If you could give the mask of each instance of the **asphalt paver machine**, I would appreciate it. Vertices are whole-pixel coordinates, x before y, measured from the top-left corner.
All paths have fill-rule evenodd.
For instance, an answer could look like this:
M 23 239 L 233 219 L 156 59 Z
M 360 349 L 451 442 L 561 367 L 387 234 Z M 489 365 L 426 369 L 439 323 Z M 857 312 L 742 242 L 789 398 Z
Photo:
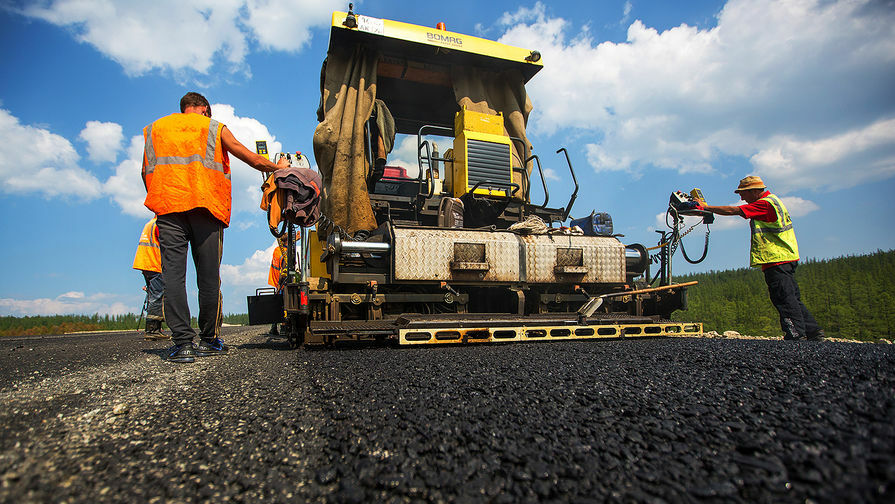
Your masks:
M 359 341 L 388 341 L 406 345 L 539 341 L 599 338 L 651 337 L 702 333 L 701 324 L 671 322 L 671 312 L 686 307 L 688 284 L 672 284 L 664 273 L 658 286 L 649 282 L 650 256 L 644 245 L 622 243 L 605 214 L 594 214 L 564 228 L 580 188 L 564 147 L 550 156 L 575 186 L 562 206 L 551 206 L 543 168 L 524 132 L 532 106 L 524 86 L 544 66 L 539 52 L 453 32 L 360 15 L 350 11 L 333 13 L 328 53 L 321 74 L 321 98 L 313 149 L 324 187 L 322 216 L 313 229 L 296 230 L 301 240 L 289 240 L 289 266 L 280 315 L 292 344 L 316 346 Z M 401 159 L 396 146 L 400 137 L 414 146 L 411 162 Z M 662 271 L 671 265 L 660 252 Z

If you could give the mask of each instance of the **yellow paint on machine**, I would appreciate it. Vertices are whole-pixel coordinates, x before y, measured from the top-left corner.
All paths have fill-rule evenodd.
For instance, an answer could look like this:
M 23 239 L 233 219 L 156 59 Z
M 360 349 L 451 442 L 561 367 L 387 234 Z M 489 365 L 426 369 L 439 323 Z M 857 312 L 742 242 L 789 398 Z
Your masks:
M 399 345 L 459 344 L 569 340 L 666 337 L 700 337 L 704 329 L 701 323 L 660 322 L 662 323 L 638 324 L 561 325 L 543 326 L 475 327 L 446 327 L 434 329 L 398 329 Z
M 493 41 L 472 36 L 418 25 L 360 15 L 356 15 L 358 27 L 350 29 L 343 25 L 348 13 L 335 11 L 332 16 L 332 29 L 354 30 L 390 38 L 450 49 L 542 67 L 542 61 L 532 62 L 525 59 L 531 54 L 530 50 L 512 46 Z

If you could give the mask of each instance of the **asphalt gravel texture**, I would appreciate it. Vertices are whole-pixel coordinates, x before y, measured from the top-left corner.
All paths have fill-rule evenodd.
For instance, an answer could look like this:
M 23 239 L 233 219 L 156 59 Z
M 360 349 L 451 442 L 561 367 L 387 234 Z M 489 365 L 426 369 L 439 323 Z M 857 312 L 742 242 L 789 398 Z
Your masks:
M 199 359 L 191 365 L 164 362 L 165 342 L 144 342 L 136 332 L 0 340 L 0 502 L 608 502 L 895 502 L 895 349 L 893 345 L 684 338 L 614 341 L 580 341 L 412 348 L 366 347 L 290 351 L 284 340 L 268 337 L 264 327 L 225 328 L 230 354 Z

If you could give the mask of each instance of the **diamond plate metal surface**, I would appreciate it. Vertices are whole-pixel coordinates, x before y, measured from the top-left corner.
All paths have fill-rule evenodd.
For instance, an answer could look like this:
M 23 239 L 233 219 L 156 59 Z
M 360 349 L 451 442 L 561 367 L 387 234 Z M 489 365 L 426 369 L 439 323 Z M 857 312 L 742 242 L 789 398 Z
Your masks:
M 475 248 L 473 244 L 483 245 L 485 249 L 484 262 L 488 263 L 488 270 L 476 281 L 491 282 L 506 282 L 551 283 L 572 281 L 583 283 L 625 283 L 625 249 L 620 240 L 610 237 L 538 235 L 530 236 L 521 236 L 508 232 L 406 228 L 394 228 L 395 280 L 418 280 L 445 281 L 454 279 L 458 271 L 451 271 L 451 263 L 468 259 L 466 252 L 457 257 L 458 251 Z M 574 278 L 564 275 L 557 276 L 555 266 L 565 266 L 568 261 L 568 249 L 575 249 L 574 256 L 581 250 L 581 264 L 587 271 L 583 276 L 579 275 Z M 525 259 L 524 268 L 520 269 L 520 251 Z
M 519 282 L 519 240 L 515 234 L 507 232 L 495 232 L 439 229 L 394 228 L 394 241 L 395 280 L 425 280 L 446 281 L 455 278 L 450 266 L 455 259 L 455 243 L 474 244 L 483 244 L 485 248 L 485 261 L 490 267 L 479 280 L 485 282 Z
M 525 245 L 527 283 L 552 283 L 562 280 L 568 282 L 568 278 L 557 279 L 554 268 L 557 264 L 557 249 L 582 249 L 582 265 L 587 268 L 587 272 L 579 282 L 584 283 L 623 283 L 625 279 L 625 256 L 624 245 L 615 238 L 610 237 L 533 235 L 520 237 Z

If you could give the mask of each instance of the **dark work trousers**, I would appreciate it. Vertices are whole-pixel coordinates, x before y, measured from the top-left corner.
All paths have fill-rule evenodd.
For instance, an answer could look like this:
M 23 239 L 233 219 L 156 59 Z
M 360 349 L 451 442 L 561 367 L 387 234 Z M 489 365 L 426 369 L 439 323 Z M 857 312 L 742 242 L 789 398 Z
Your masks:
M 769 292 L 771 301 L 779 313 L 781 326 L 784 333 L 784 339 L 804 339 L 815 336 L 820 332 L 820 328 L 815 319 L 801 301 L 799 288 L 793 275 L 799 262 L 790 262 L 770 267 L 764 270 L 765 279 Z
M 192 342 L 196 332 L 190 325 L 190 315 L 186 289 L 187 249 L 191 249 L 197 277 L 199 311 L 198 318 L 200 339 L 210 341 L 218 336 L 221 307 L 220 284 L 220 267 L 223 244 L 223 224 L 202 207 L 188 211 L 157 216 L 163 276 L 166 288 L 165 303 L 165 319 L 172 332 L 172 341 L 178 345 Z
M 163 297 L 165 292 L 165 286 L 163 277 L 160 273 L 153 271 L 146 271 L 142 271 L 146 283 L 147 313 L 146 318 L 149 320 L 157 320 L 164 321 L 163 307 L 164 303 Z

